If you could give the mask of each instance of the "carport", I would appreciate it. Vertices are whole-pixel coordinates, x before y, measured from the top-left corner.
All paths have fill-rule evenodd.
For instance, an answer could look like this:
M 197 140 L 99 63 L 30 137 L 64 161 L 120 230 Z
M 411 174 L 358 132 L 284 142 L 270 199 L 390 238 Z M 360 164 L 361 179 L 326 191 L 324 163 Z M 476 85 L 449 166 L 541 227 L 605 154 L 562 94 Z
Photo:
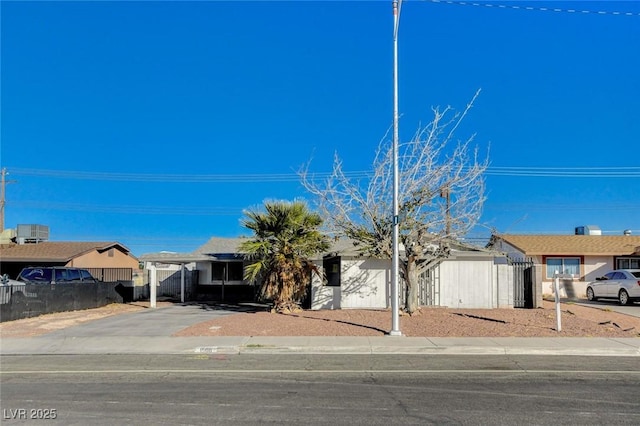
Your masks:
M 180 299 L 181 303 L 185 303 L 185 271 L 186 265 L 197 262 L 209 260 L 209 257 L 201 254 L 177 253 L 162 252 L 158 253 L 146 254 L 141 256 L 140 260 L 145 262 L 145 269 L 150 272 L 149 281 L 150 307 L 154 309 L 157 305 L 157 288 L 159 284 L 157 274 L 158 264 L 171 265 L 178 265 L 181 273 Z

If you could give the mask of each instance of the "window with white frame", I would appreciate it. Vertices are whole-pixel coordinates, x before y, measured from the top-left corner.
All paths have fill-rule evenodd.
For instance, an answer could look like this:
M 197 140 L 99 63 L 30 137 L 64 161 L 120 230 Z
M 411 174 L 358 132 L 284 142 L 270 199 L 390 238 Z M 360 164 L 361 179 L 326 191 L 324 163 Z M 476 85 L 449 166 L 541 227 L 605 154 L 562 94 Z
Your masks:
M 580 278 L 580 258 L 576 257 L 546 257 L 546 279 L 553 279 L 556 272 L 560 274 L 569 275 L 573 278 Z

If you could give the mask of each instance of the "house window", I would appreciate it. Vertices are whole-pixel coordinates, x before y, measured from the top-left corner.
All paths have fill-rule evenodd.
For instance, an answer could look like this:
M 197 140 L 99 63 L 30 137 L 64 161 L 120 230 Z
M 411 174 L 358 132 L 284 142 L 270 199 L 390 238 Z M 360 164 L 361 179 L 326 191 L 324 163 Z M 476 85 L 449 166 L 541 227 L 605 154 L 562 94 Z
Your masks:
M 553 279 L 556 271 L 560 274 L 571 275 L 573 279 L 580 277 L 580 265 L 581 263 L 580 258 L 574 257 L 546 257 L 546 279 Z
M 243 262 L 214 262 L 212 265 L 212 281 L 242 281 L 244 277 Z
M 340 286 L 340 257 L 329 257 L 324 259 L 323 260 L 323 267 L 325 272 L 326 278 L 326 286 Z
M 614 269 L 640 269 L 640 258 L 617 258 L 616 261 L 616 268 Z
M 108 257 L 114 257 L 114 250 L 113 248 L 109 250 L 108 251 Z

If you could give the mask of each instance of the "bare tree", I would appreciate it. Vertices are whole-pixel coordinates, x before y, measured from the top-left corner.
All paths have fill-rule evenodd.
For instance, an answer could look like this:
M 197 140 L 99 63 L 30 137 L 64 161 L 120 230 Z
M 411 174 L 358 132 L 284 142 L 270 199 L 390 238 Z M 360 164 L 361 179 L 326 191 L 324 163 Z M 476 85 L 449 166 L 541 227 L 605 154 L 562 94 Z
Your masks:
M 449 255 L 451 242 L 458 242 L 477 224 L 485 198 L 484 172 L 488 166 L 488 159 L 479 159 L 478 147 L 472 147 L 475 134 L 465 140 L 455 139 L 455 133 L 479 94 L 478 90 L 463 112 L 456 112 L 450 106 L 443 109 L 433 108 L 433 120 L 425 126 L 420 126 L 408 142 L 400 143 L 398 151 L 399 193 L 399 233 L 401 248 L 399 252 L 401 275 L 406 284 L 405 312 L 412 313 L 419 309 L 418 280 L 419 275 Z M 367 178 L 355 179 L 343 170 L 341 159 L 335 154 L 332 173 L 326 178 L 319 180 L 309 171 L 310 162 L 300 172 L 301 180 L 306 189 L 314 195 L 318 210 L 325 218 L 325 223 L 333 233 L 351 238 L 364 255 L 387 259 L 392 257 L 393 152 L 391 143 L 386 136 L 379 144 L 371 173 Z

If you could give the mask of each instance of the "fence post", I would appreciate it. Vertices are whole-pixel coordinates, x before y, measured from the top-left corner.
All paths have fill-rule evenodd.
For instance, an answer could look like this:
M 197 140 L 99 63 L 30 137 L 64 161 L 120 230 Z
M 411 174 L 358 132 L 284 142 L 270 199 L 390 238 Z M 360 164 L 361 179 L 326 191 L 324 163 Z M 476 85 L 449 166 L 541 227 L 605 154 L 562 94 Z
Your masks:
M 560 307 L 559 286 L 559 274 L 557 270 L 556 270 L 554 274 L 554 289 L 555 295 L 556 313 L 557 331 L 560 332 L 561 330 L 561 311 Z
M 149 281 L 150 295 L 150 308 L 156 308 L 157 277 L 157 273 L 155 264 L 151 262 L 150 269 L 150 277 Z
M 185 301 L 185 264 L 183 263 L 180 264 L 181 270 L 181 303 L 184 303 Z

